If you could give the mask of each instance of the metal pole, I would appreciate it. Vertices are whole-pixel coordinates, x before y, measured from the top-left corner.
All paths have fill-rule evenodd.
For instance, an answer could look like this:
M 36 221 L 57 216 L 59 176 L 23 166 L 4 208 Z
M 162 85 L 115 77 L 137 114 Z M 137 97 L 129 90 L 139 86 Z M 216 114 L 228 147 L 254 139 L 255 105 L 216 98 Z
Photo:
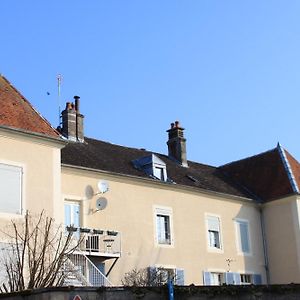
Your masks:
M 174 300 L 174 289 L 173 282 L 170 278 L 168 281 L 168 290 L 169 300 Z
M 58 126 L 62 125 L 61 124 L 61 113 L 60 100 L 61 88 L 61 84 L 62 78 L 61 74 L 59 74 L 57 75 L 58 87 Z

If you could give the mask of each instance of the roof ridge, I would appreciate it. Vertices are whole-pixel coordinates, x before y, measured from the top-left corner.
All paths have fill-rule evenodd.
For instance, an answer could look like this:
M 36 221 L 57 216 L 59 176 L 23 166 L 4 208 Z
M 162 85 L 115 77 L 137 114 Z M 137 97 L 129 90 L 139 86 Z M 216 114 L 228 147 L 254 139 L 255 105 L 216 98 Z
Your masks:
M 32 104 L 32 103 L 28 101 L 26 97 L 24 97 L 20 91 L 2 74 L 0 74 L 0 75 L 13 90 L 29 105 L 32 109 L 42 120 L 45 123 L 49 126 L 50 126 L 53 131 L 59 136 L 61 136 L 61 134 L 52 126 L 50 122 L 41 115 L 35 108 Z
M 286 156 L 285 151 L 285 150 L 281 145 L 278 141 L 277 148 L 278 151 L 283 164 L 288 177 L 289 181 L 294 192 L 299 193 L 299 188 L 295 179 L 292 168 L 291 167 L 289 161 Z

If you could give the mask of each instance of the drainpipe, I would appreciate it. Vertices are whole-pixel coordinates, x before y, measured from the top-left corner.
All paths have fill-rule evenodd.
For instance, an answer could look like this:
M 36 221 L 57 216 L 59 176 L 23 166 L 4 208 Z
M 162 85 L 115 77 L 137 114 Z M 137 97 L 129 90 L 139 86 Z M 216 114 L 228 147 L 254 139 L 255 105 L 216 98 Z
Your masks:
M 265 264 L 265 268 L 267 284 L 268 285 L 270 284 L 270 280 L 269 265 L 267 247 L 266 235 L 265 230 L 264 217 L 262 207 L 261 203 L 260 205 L 259 203 L 260 220 L 262 236 L 263 244 L 264 260 Z

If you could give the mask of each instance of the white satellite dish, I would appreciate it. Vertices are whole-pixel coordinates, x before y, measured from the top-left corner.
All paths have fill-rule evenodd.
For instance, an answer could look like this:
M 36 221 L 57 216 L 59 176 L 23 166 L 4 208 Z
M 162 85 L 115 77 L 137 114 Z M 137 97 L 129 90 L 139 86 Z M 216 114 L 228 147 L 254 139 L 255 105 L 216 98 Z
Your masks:
M 98 187 L 99 193 L 103 193 L 102 194 L 108 191 L 109 190 L 109 186 L 107 182 L 105 181 L 99 181 L 97 185 Z
M 101 197 L 97 199 L 96 202 L 96 209 L 97 211 L 105 209 L 107 205 L 107 199 L 103 197 Z

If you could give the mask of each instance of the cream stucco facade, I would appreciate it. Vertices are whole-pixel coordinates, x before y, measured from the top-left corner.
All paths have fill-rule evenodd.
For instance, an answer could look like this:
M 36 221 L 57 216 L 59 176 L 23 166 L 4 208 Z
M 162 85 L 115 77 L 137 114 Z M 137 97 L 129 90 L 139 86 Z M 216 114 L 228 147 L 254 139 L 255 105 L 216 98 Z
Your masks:
M 21 131 L 4 128 L 0 128 L 0 144 L 1 152 L 0 163 L 5 165 L 16 166 L 22 168 L 21 207 L 21 217 L 28 210 L 35 214 L 40 214 L 42 210 L 46 211 L 48 215 L 54 217 L 58 223 L 63 223 L 63 205 L 61 201 L 61 176 L 60 153 L 61 148 L 66 144 L 56 139 L 26 133 Z M 20 214 L 0 213 L 2 223 L 13 218 L 18 218 Z
M 270 274 L 270 283 L 299 283 L 300 275 L 300 238 L 299 215 L 299 196 L 291 196 L 285 198 L 276 200 L 268 203 L 263 206 L 263 211 L 266 233 L 266 237 Z
M 300 283 L 300 164 L 279 144 L 272 150 L 218 167 L 209 166 L 187 160 L 185 132 L 177 120 L 168 130 L 168 154 L 164 155 L 141 149 L 128 148 L 85 137 L 83 125 L 84 116 L 80 112 L 80 97 L 74 96 L 75 103 L 67 103 L 62 115 L 62 127 L 56 130 L 34 110 L 30 103 L 4 78 L 0 75 L 0 101 L 2 108 L 0 122 L 0 225 L 3 231 L 11 219 L 22 219 L 26 211 L 38 215 L 43 211 L 55 219 L 56 224 L 65 226 L 81 242 L 75 253 L 68 257 L 69 263 L 81 272 L 71 284 L 78 283 L 92 285 L 121 285 L 125 274 L 133 270 L 146 269 L 150 273 L 160 267 L 167 269 L 169 274 L 178 276 L 175 283 L 180 285 L 251 284 L 261 284 Z
M 78 168 L 63 166 L 62 171 L 62 194 L 65 201 L 79 202 L 81 209 L 81 226 L 100 229 L 113 229 L 120 232 L 122 237 L 122 251 L 121 256 L 110 273 L 109 279 L 116 284 L 120 284 L 124 274 L 135 268 L 139 269 L 151 266 L 159 266 L 184 270 L 184 284 L 203 284 L 203 271 L 225 273 L 229 271 L 245 274 L 261 274 L 263 282 L 266 282 L 264 256 L 259 209 L 254 203 L 246 199 L 202 191 L 187 187 L 155 182 L 151 180 L 111 174 Z M 156 238 L 155 208 L 160 208 L 170 211 L 171 219 L 171 237 L 172 241 L 170 245 L 158 245 Z M 249 223 L 250 245 L 250 253 L 245 255 L 240 253 L 238 247 L 238 237 L 235 221 L 240 219 L 245 220 Z M 211 215 L 219 217 L 220 223 L 220 249 L 210 249 L 209 244 L 206 217 Z M 102 180 L 106 181 L 109 185 L 109 191 L 105 194 L 108 204 L 104 210 L 96 211 L 96 202 L 98 195 L 90 196 L 97 192 L 97 183 Z M 105 260 L 105 270 L 110 268 L 112 260 Z

